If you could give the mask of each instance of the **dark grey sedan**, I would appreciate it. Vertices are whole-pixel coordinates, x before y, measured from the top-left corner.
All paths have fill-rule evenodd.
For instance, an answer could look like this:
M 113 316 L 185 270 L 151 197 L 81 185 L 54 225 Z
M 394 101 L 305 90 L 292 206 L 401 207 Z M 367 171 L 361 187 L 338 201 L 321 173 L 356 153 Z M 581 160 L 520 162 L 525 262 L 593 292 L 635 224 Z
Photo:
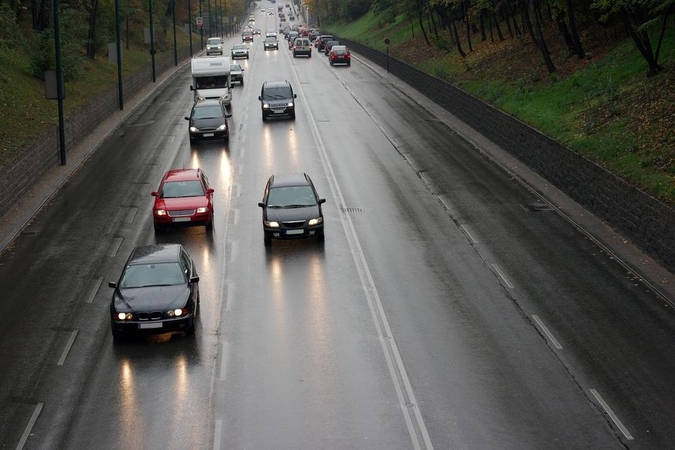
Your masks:
M 281 174 L 271 176 L 266 185 L 262 202 L 258 204 L 263 210 L 262 216 L 264 236 L 264 242 L 266 246 L 271 245 L 272 239 L 290 239 L 312 237 L 316 237 L 320 242 L 324 242 L 324 224 L 321 204 L 325 203 L 325 199 L 319 198 L 311 178 L 306 174 Z
M 193 335 L 195 328 L 195 321 L 199 307 L 199 277 L 193 260 L 181 244 L 161 244 L 137 247 L 131 252 L 118 282 L 109 282 L 109 287 L 114 288 L 110 310 L 112 334 L 116 340 L 132 334 L 145 333 L 165 333 L 173 331 L 182 331 Z

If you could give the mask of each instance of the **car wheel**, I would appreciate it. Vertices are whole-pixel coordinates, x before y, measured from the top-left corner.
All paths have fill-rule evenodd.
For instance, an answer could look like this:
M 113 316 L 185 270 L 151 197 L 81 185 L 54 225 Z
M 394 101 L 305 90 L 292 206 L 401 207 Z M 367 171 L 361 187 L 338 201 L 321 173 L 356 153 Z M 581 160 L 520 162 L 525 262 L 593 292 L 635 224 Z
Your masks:
M 127 336 L 124 333 L 114 329 L 113 327 L 112 329 L 112 334 L 114 341 L 119 342 L 123 341 L 125 340 Z
M 295 120 L 296 116 L 294 111 L 290 113 L 290 116 L 291 120 Z
M 334 63 L 331 59 L 330 64 L 332 67 L 334 64 Z
M 348 68 L 350 66 L 350 62 L 348 62 L 347 64 Z
M 154 224 L 154 230 L 155 234 L 161 234 L 163 231 L 163 227 L 157 224 Z
M 262 114 L 262 120 L 264 123 L 267 119 L 266 115 L 263 113 Z
M 270 239 L 267 235 L 264 238 L 264 243 L 265 247 L 270 247 L 272 243 L 271 237 Z
M 293 55 L 293 57 L 296 58 L 296 53 L 294 50 Z
M 195 335 L 196 322 L 196 318 L 194 314 L 185 330 L 186 335 L 191 336 Z
M 206 229 L 210 231 L 213 230 L 213 225 L 214 217 L 212 212 L 209 222 L 208 221 L 206 225 Z M 227 138 L 226 139 L 227 141 Z
M 317 240 L 320 244 L 321 243 L 325 242 L 325 235 L 323 231 L 321 233 L 317 235 Z
M 244 80 L 242 79 L 240 83 L 241 83 L 241 86 L 245 85 L 244 84 Z

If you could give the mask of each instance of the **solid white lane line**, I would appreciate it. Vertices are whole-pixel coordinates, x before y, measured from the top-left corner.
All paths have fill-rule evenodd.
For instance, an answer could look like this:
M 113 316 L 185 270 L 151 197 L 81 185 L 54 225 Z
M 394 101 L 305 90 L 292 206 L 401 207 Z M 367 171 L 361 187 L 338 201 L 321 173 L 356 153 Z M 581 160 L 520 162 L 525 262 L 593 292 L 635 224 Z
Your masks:
M 86 303 L 92 303 L 103 281 L 103 277 L 99 277 L 98 279 L 94 281 L 94 284 L 87 298 Z
M 610 417 L 628 440 L 632 440 L 634 439 L 626 427 L 622 423 L 613 411 L 600 395 L 595 389 L 590 389 L 590 391 L 596 399 L 601 405 Z
M 478 242 L 471 233 L 466 225 L 460 225 L 460 229 L 465 235 L 471 244 L 477 244 Z
M 110 249 L 109 256 L 111 257 L 115 257 L 123 241 L 123 237 L 116 237 L 118 238 L 114 238 L 111 244 Z
M 219 450 L 222 436 L 222 420 L 216 420 L 215 425 L 214 439 L 214 443 L 213 450 Z
M 24 446 L 41 411 L 43 407 L 44 403 L 38 403 L 26 427 L 18 444 L 17 445 L 16 450 L 22 450 Z
M 539 318 L 537 315 L 533 315 L 532 317 L 537 324 L 557 349 L 561 350 L 563 349 L 562 345 L 558 342 L 552 334 L 544 324 Z
M 228 282 L 227 285 L 227 291 L 226 295 L 225 304 L 226 304 L 225 311 L 229 311 L 232 309 L 232 305 L 234 301 L 234 282 Z
M 496 264 L 492 264 L 492 266 L 495 271 L 507 286 L 512 289 L 514 287 L 509 281 L 501 270 L 499 266 Z
M 308 105 L 305 110 L 308 115 L 310 126 L 323 167 L 333 196 L 337 201 L 341 211 L 341 220 L 361 283 L 381 345 L 399 403 L 414 449 L 421 449 L 423 444 L 425 449 L 432 450 L 433 446 L 412 387 L 381 302 L 378 292 L 354 227 L 347 210 L 347 206 L 328 156 L 311 109 Z M 304 104 L 309 105 L 302 90 L 298 93 L 302 98 Z M 297 85 L 301 83 L 294 67 L 294 79 Z M 411 409 L 414 414 L 415 424 L 411 415 Z
M 78 330 L 73 330 L 60 358 L 56 364 L 60 366 L 63 365 L 68 354 L 75 340 L 78 333 Z

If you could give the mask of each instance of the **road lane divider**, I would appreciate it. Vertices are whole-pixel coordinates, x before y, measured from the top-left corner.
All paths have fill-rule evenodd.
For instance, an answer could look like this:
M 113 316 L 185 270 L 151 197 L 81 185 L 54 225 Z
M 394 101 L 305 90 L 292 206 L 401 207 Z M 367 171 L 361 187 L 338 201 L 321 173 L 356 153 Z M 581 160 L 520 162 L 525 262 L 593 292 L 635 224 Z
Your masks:
M 16 450 L 22 450 L 26 442 L 32 431 L 33 426 L 34 426 L 41 411 L 44 405 L 45 404 L 41 402 L 37 404 L 35 409 L 26 427 L 18 444 L 17 445 Z
M 553 344 L 558 350 L 562 350 L 563 348 L 562 346 L 548 329 L 536 314 L 532 316 L 533 319 L 539 327 Z
M 110 247 L 109 256 L 114 258 L 115 257 L 116 257 L 118 251 L 123 241 L 123 237 L 117 237 L 112 240 Z
M 459 228 L 462 232 L 467 238 L 471 244 L 478 244 L 477 240 L 470 231 L 467 225 L 460 225 Z
M 506 286 L 512 289 L 514 288 L 514 286 L 508 279 L 497 264 L 491 264 L 492 267 L 495 272 L 504 283 Z
M 627 440 L 634 440 L 633 436 L 623 424 L 618 417 L 595 389 L 590 389 L 590 391 L 603 408 L 608 415 L 623 434 Z
M 62 366 L 64 364 L 65 360 L 67 357 L 78 334 L 78 330 L 73 330 L 70 335 L 70 336 L 62 353 L 57 363 L 58 366 Z
M 98 279 L 94 281 L 93 285 L 89 292 L 89 294 L 87 297 L 86 303 L 92 303 L 103 281 L 103 277 L 99 277 Z

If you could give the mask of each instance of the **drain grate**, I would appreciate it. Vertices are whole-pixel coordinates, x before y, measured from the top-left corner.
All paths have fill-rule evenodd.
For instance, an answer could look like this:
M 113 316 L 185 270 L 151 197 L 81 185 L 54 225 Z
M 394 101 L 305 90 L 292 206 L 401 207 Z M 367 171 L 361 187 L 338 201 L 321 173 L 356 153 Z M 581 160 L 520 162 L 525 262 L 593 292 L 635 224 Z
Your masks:
M 32 236 L 37 234 L 37 232 L 35 231 L 23 231 L 19 234 L 22 236 Z
M 531 212 L 549 211 L 553 211 L 553 209 L 550 205 L 546 204 L 521 204 L 520 206 L 523 210 Z
M 362 208 L 358 208 L 349 207 L 345 208 L 341 208 L 343 213 L 349 213 L 364 212 L 364 209 Z

